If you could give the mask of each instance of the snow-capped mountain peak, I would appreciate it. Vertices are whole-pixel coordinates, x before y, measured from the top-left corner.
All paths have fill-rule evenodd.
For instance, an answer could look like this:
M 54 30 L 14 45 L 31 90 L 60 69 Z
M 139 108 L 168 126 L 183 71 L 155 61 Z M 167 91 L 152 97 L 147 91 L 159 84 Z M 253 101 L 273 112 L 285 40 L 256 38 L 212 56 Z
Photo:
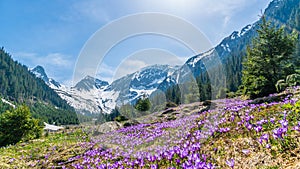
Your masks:
M 84 90 L 88 91 L 95 88 L 98 89 L 102 89 L 107 86 L 109 85 L 109 83 L 105 81 L 100 80 L 96 78 L 92 77 L 88 75 L 89 76 L 87 76 L 76 84 L 74 88 L 78 89 L 79 90 Z
M 44 68 L 41 66 L 39 65 L 34 68 L 30 70 L 36 77 L 40 78 L 44 81 L 47 82 L 49 82 L 49 79 L 46 73 L 45 72 Z
M 60 83 L 51 78 L 48 77 L 46 73 L 44 68 L 41 66 L 39 65 L 34 68 L 29 70 L 35 75 L 35 76 L 43 80 L 47 85 L 53 89 L 57 89 L 63 87 Z
M 180 67 L 176 66 L 162 65 L 157 64 L 155 65 L 147 66 L 136 72 L 126 76 L 113 82 L 110 86 L 108 86 L 106 91 L 110 91 L 119 92 L 118 95 L 116 102 L 121 103 L 134 103 L 136 100 L 144 95 L 150 96 L 170 74 L 172 74 Z

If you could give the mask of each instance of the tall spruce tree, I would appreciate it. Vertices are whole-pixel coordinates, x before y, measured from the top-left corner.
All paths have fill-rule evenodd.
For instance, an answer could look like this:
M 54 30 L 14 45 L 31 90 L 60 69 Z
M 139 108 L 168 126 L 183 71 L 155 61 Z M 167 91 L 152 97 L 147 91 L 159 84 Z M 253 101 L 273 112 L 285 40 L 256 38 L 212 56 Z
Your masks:
M 247 51 L 246 59 L 243 63 L 242 80 L 242 89 L 244 94 L 250 96 L 250 98 L 260 97 L 276 92 L 276 88 L 275 85 L 278 80 L 283 79 L 288 75 L 295 72 L 293 61 L 293 53 L 295 48 L 296 36 L 292 35 L 288 35 L 284 32 L 284 28 L 282 27 L 278 29 L 269 22 L 263 17 L 260 25 L 260 29 L 257 30 L 258 34 L 258 37 L 254 38 L 251 47 L 248 46 Z

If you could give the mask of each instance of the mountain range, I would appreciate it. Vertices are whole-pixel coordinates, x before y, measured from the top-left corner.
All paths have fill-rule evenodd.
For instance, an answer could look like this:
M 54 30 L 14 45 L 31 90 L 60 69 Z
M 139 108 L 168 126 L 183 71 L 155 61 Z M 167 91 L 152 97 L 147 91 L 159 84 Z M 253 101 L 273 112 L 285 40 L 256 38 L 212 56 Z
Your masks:
M 105 113 L 109 114 L 116 106 L 120 106 L 123 104 L 131 103 L 132 104 L 136 102 L 136 100 L 143 96 L 150 96 L 153 91 L 157 90 L 161 83 L 169 76 L 180 67 L 175 66 L 161 65 L 154 65 L 152 66 L 146 67 L 138 71 L 123 77 L 114 81 L 110 85 L 109 83 L 90 76 L 87 76 L 80 81 L 73 87 L 67 87 L 58 83 L 54 80 L 48 77 L 44 70 L 40 65 L 30 70 L 35 74 L 35 75 L 43 80 L 53 89 L 64 99 L 79 112 L 83 114 L 90 114 Z
M 65 100 L 79 112 L 83 114 L 95 114 L 102 113 L 109 114 L 117 107 L 127 104 L 134 104 L 136 100 L 142 97 L 148 97 L 156 91 L 166 92 L 178 85 L 187 83 L 193 77 L 199 86 L 198 92 L 206 97 L 199 98 L 200 100 L 211 99 L 215 98 L 219 91 L 211 91 L 217 88 L 226 88 L 232 91 L 236 91 L 241 83 L 241 76 L 243 56 L 245 55 L 247 46 L 251 46 L 251 41 L 257 34 L 257 30 L 262 19 L 257 22 L 247 25 L 239 31 L 234 31 L 230 36 L 226 37 L 216 46 L 208 51 L 189 58 L 183 66 L 155 65 L 149 66 L 114 81 L 110 85 L 109 83 L 90 76 L 84 78 L 73 87 L 67 87 L 60 84 L 47 76 L 43 68 L 39 66 L 31 70 L 35 75 L 43 80 L 53 89 L 57 92 L 59 96 Z M 299 0 L 273 0 L 262 15 L 276 26 L 284 26 L 288 33 L 294 30 L 299 32 L 300 28 L 300 4 Z M 206 93 L 202 93 L 205 86 L 214 94 L 206 96 Z M 298 49 L 295 54 L 299 56 L 299 41 L 298 44 Z M 209 83 L 213 85 L 208 86 Z

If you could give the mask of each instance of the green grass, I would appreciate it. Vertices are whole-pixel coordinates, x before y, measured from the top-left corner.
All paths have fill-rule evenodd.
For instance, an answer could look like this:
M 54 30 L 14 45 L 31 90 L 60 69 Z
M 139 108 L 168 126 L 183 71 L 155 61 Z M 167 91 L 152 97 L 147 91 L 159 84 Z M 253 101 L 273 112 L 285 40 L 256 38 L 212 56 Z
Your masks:
M 67 161 L 69 158 L 83 153 L 89 147 L 84 147 L 80 146 L 80 143 L 88 141 L 88 137 L 86 137 L 86 134 L 79 129 L 74 129 L 59 133 L 53 133 L 36 140 L 31 141 L 26 143 L 20 143 L 6 147 L 0 149 L 0 168 L 12 168 L 16 167 L 21 168 L 39 168 L 57 166 L 58 163 Z

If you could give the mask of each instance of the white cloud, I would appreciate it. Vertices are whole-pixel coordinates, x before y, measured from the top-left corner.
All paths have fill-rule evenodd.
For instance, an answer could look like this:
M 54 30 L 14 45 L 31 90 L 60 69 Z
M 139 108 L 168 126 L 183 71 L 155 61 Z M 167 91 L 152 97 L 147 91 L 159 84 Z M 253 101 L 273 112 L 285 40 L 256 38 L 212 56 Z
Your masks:
M 143 10 L 149 10 L 164 11 L 171 12 L 176 15 L 177 14 L 184 15 L 197 14 L 198 17 L 208 16 L 223 15 L 229 15 L 233 13 L 237 10 L 239 10 L 243 8 L 248 4 L 250 4 L 259 0 L 254 0 L 253 2 L 246 0 L 229 0 L 231 1 L 225 0 L 175 0 L 177 1 L 171 0 L 148 0 L 142 1 L 136 0 L 136 1 L 140 8 L 143 8 Z
M 16 57 L 21 60 L 29 60 L 33 63 L 30 65 L 35 64 L 45 64 L 55 66 L 68 66 L 72 65 L 72 62 L 67 59 L 72 57 L 70 56 L 59 53 L 51 53 L 44 56 L 42 56 L 36 53 L 16 52 L 18 53 L 14 53 L 13 56 Z
M 213 45 L 216 45 L 220 40 L 226 36 L 230 35 L 232 31 L 237 30 L 248 24 L 254 22 L 259 18 L 255 17 L 249 18 L 249 15 L 254 13 L 259 14 L 260 10 L 265 8 L 265 4 L 267 4 L 269 0 L 265 1 L 257 0 L 195 0 L 146 0 L 142 1 L 138 0 L 133 0 L 137 6 L 138 9 L 143 12 L 161 12 L 171 14 L 186 19 L 192 23 L 209 38 Z
M 58 81 L 64 81 L 67 77 L 69 80 L 71 76 L 72 76 L 74 63 L 72 57 L 72 56 L 67 55 L 60 53 L 50 53 L 46 55 L 41 55 L 36 53 L 18 52 L 12 55 L 15 59 L 31 68 L 36 67 L 34 66 L 40 65 L 44 67 L 46 72 L 49 77 L 53 78 Z

